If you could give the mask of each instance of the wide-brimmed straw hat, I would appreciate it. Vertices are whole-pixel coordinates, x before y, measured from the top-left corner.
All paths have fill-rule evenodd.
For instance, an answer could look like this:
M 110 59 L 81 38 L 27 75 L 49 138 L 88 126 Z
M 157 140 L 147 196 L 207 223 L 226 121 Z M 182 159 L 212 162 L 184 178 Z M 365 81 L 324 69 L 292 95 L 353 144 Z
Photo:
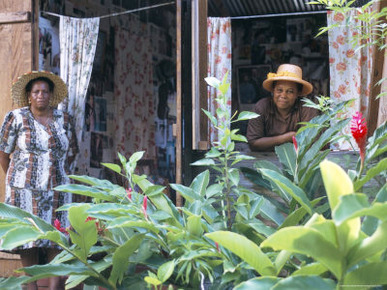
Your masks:
M 310 94 L 313 90 L 313 85 L 308 82 L 302 79 L 302 70 L 299 66 L 291 64 L 283 64 L 278 67 L 277 73 L 268 73 L 267 78 L 263 83 L 263 88 L 271 92 L 273 91 L 273 81 L 290 81 L 302 84 L 303 88 L 300 94 L 302 96 Z
M 13 84 L 11 90 L 11 95 L 13 102 L 22 107 L 28 106 L 28 101 L 26 93 L 26 86 L 30 81 L 40 77 L 44 77 L 49 79 L 53 82 L 54 86 L 53 94 L 50 99 L 50 106 L 56 107 L 60 103 L 67 97 L 68 93 L 67 87 L 65 83 L 59 76 L 47 71 L 31 71 L 33 72 L 26 73 L 18 77 L 18 78 Z

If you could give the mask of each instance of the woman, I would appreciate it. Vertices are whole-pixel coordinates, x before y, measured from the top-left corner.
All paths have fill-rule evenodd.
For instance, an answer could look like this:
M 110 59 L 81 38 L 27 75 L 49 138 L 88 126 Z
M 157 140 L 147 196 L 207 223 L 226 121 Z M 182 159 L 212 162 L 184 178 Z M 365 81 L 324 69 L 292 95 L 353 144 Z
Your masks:
M 263 83 L 263 88 L 268 91 L 272 92 L 272 97 L 261 99 L 255 106 L 254 111 L 261 116 L 250 120 L 247 129 L 247 137 L 251 151 L 271 151 L 277 146 L 287 142 L 292 142 L 292 138 L 300 127 L 299 122 L 305 122 L 309 121 L 318 114 L 317 110 L 307 107 L 303 107 L 299 99 L 300 96 L 304 96 L 310 94 L 313 90 L 313 86 L 308 82 L 302 79 L 302 71 L 300 67 L 290 64 L 283 64 L 278 67 L 277 73 L 269 73 L 266 80 Z
M 61 184 L 68 183 L 68 178 L 66 174 L 66 169 L 72 163 L 78 150 L 75 133 L 68 114 L 57 109 L 55 107 L 67 97 L 67 86 L 60 77 L 49 72 L 40 71 L 24 74 L 12 85 L 11 94 L 14 102 L 22 107 L 7 113 L 0 132 L 0 163 L 6 174 L 6 184 L 5 203 L 18 207 L 41 218 L 52 225 L 57 218 L 64 225 L 68 224 L 64 213 L 55 211 L 59 206 L 72 201 L 69 194 L 53 191 L 54 187 Z M 24 267 L 30 266 L 38 263 L 44 253 L 48 261 L 54 258 L 59 251 L 45 239 L 23 245 L 14 251 L 21 255 L 21 260 Z M 58 289 L 59 277 L 50 280 L 50 289 Z M 28 285 L 28 289 L 37 289 L 35 282 Z

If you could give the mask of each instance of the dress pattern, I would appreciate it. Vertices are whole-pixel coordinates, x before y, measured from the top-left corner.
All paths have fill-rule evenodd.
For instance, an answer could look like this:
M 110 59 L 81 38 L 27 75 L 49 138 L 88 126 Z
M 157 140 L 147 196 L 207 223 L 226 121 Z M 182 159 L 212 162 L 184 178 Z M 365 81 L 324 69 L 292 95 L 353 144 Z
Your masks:
M 18 207 L 41 218 L 51 225 L 57 217 L 63 225 L 68 226 L 67 216 L 62 212 L 55 212 L 58 207 L 71 202 L 71 194 L 54 191 L 55 186 L 62 184 L 69 183 L 69 179 L 66 173 L 68 166 L 67 157 L 76 154 L 78 150 L 75 133 L 72 121 L 67 113 L 54 109 L 53 114 L 53 120 L 47 127 L 39 123 L 33 116 L 29 108 L 25 107 L 11 111 L 7 114 L 0 131 L 0 150 L 8 154 L 12 154 L 6 178 L 6 188 L 5 203 Z M 36 246 L 41 247 L 49 246 L 48 241 L 39 241 L 22 246 L 28 248 Z

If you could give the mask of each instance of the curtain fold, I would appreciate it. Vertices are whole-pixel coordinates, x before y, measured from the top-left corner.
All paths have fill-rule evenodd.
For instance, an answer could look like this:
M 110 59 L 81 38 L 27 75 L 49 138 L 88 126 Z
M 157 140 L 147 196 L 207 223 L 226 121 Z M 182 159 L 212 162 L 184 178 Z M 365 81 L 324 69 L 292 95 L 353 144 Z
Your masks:
M 208 69 L 208 76 L 216 77 L 217 79 L 222 80 L 225 74 L 228 72 L 228 81 L 231 85 L 231 78 L 232 60 L 231 54 L 232 46 L 231 23 L 230 18 L 225 18 L 209 17 L 207 21 Z M 217 93 L 215 89 L 209 86 L 208 93 L 208 111 L 216 116 L 217 104 L 215 100 Z M 218 134 L 211 122 L 208 122 L 208 142 L 211 144 L 218 141 Z M 222 109 L 231 111 L 231 86 L 227 94 L 227 107 Z M 218 122 L 223 121 L 218 118 Z
M 346 15 L 340 13 L 329 11 L 327 15 L 327 26 L 336 26 L 328 31 L 329 39 L 329 54 L 330 76 L 330 96 L 333 101 L 338 102 L 351 99 L 356 99 L 347 110 L 343 112 L 341 117 L 346 118 L 350 118 L 357 111 L 361 111 L 366 118 L 372 82 L 373 61 L 374 47 L 370 45 L 372 38 L 366 39 L 367 43 L 359 49 L 354 48 L 351 40 L 359 33 L 369 33 L 369 26 L 354 17 L 360 12 L 355 8 L 348 11 Z M 337 143 L 332 145 L 332 149 L 343 150 L 349 150 L 353 149 L 348 141 L 342 140 Z M 350 125 L 344 129 L 344 134 L 350 134 Z M 363 29 L 361 32 L 360 27 Z
M 97 46 L 100 18 L 84 18 L 84 19 L 60 16 L 60 75 L 67 85 L 69 93 L 67 100 L 60 105 L 60 108 L 74 117 L 75 129 L 77 133 L 78 142 L 81 142 L 81 137 L 83 132 L 86 96 L 92 70 L 96 47 Z
M 116 119 L 115 144 L 116 152 L 128 157 L 137 151 L 145 151 L 145 159 L 154 159 L 156 155 L 155 136 L 155 101 L 153 95 L 153 87 L 152 52 L 151 43 L 149 35 L 148 26 L 142 24 L 140 20 L 135 17 L 130 15 L 127 19 L 126 28 L 117 27 L 115 33 L 115 67 L 114 82 L 115 84 L 114 95 L 116 102 Z

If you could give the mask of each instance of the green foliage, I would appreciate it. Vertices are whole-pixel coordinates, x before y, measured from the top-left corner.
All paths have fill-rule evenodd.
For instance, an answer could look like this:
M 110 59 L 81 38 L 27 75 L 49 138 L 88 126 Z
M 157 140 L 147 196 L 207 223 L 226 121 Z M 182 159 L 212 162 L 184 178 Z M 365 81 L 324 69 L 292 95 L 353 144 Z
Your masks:
M 230 130 L 230 123 L 258 116 L 246 111 L 232 117 L 225 108 L 225 95 L 230 85 L 211 77 L 205 80 L 219 90 L 217 117 L 207 114 L 220 131 L 220 142 L 215 144 L 202 160 L 197 161 L 194 165 L 209 167 L 196 176 L 190 185 L 174 184 L 170 186 L 185 198 L 184 206 L 176 207 L 164 193 L 165 187 L 153 184 L 146 177 L 135 174 L 136 167 L 144 152 L 138 152 L 127 158 L 118 153 L 120 165 L 108 163 L 102 164 L 127 179 L 128 189 L 107 181 L 87 176 L 70 176 L 78 183 L 58 186 L 56 190 L 92 197 L 92 202 L 87 204 L 79 203 L 68 204 L 59 209 L 68 213 L 71 226 L 66 229 L 69 235 L 36 217 L 10 205 L 0 204 L 0 236 L 2 248 L 9 250 L 28 242 L 46 238 L 61 247 L 63 251 L 51 263 L 19 269 L 28 276 L 0 279 L 0 289 L 20 289 L 21 284 L 52 276 L 67 276 L 66 290 L 83 283 L 89 287 L 101 286 L 110 289 L 162 289 L 176 287 L 187 289 L 199 289 L 207 281 L 212 288 L 259 289 L 331 289 L 342 286 L 378 284 L 386 284 L 387 225 L 387 187 L 384 182 L 373 200 L 359 191 L 367 182 L 385 178 L 386 124 L 378 128 L 368 142 L 364 172 L 360 172 L 359 167 L 346 173 L 337 165 L 325 159 L 328 153 L 324 146 L 336 139 L 337 134 L 349 121 L 341 120 L 331 128 L 330 123 L 348 102 L 330 108 L 329 100 L 321 97 L 319 107 L 324 113 L 305 125 L 297 134 L 298 149 L 289 143 L 275 148 L 281 167 L 266 161 L 257 161 L 254 168 L 244 168 L 243 172 L 255 183 L 278 194 L 281 200 L 270 199 L 240 186 L 240 172 L 236 165 L 243 160 L 251 158 L 235 151 L 235 141 L 246 141 L 236 130 Z
M 314 289 L 333 289 L 337 280 L 337 285 L 348 287 L 355 285 L 382 285 L 387 284 L 385 273 L 387 264 L 383 255 L 387 250 L 386 240 L 387 236 L 387 219 L 385 213 L 387 203 L 376 200 L 370 204 L 367 197 L 363 194 L 354 194 L 352 181 L 342 168 L 330 161 L 325 160 L 320 164 L 332 215 L 332 219 L 327 219 L 316 213 L 312 217 L 305 225 L 293 226 L 280 229 L 271 235 L 261 243 L 259 252 L 269 249 L 276 251 L 282 251 L 278 256 L 290 257 L 292 255 L 301 254 L 312 258 L 315 263 L 301 264 L 296 274 L 284 279 L 264 278 L 256 278 L 240 284 L 236 289 L 246 289 L 251 286 L 258 290 L 262 287 L 294 287 L 304 285 L 308 285 Z M 257 252 L 257 245 L 247 240 L 240 244 L 232 241 L 244 240 L 246 238 L 236 233 L 215 232 L 206 235 L 239 256 L 253 268 L 256 260 L 240 253 Z M 380 220 L 374 233 L 368 235 L 361 230 L 361 220 L 362 216 L 372 216 Z M 323 274 L 327 270 L 334 276 L 334 280 L 323 279 L 315 275 Z M 275 267 L 284 265 L 281 263 L 274 263 Z M 279 272 L 282 268 L 278 268 L 274 271 Z M 233 235 L 232 240 L 228 235 Z

